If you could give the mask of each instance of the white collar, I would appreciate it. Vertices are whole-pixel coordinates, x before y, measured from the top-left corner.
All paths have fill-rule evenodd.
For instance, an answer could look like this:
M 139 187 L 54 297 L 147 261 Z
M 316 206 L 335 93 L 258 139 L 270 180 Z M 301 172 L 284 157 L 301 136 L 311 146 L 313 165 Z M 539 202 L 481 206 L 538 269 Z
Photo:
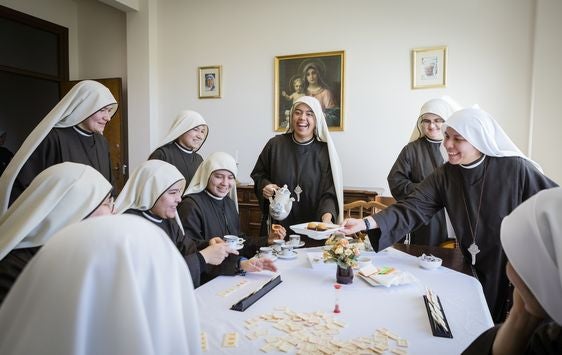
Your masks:
M 142 211 L 143 216 L 149 220 L 155 223 L 160 223 L 164 220 L 163 219 L 157 218 L 150 214 L 145 211 Z
M 173 143 L 183 152 L 188 154 L 192 154 L 193 152 L 193 150 L 189 150 L 182 146 L 176 142 Z
M 224 197 L 220 198 L 222 197 L 218 197 L 209 192 L 210 191 L 204 190 L 207 194 L 208 195 L 214 199 L 220 201 L 224 199 Z
M 467 169 L 471 169 L 475 168 L 481 164 L 485 160 L 486 156 L 485 154 L 482 154 L 482 157 L 480 158 L 475 162 L 469 165 L 466 165 L 460 164 L 461 167 Z
M 76 126 L 72 126 L 73 129 L 78 133 L 83 136 L 89 137 L 93 136 L 94 133 L 92 132 L 88 132 Z

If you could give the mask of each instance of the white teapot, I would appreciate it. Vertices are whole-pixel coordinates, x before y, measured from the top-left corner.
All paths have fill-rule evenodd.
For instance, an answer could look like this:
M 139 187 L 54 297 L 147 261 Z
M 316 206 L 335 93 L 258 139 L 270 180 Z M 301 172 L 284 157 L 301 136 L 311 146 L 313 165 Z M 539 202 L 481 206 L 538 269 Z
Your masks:
M 292 203 L 295 199 L 289 196 L 292 195 L 285 184 L 283 187 L 276 190 L 274 197 L 275 198 L 269 197 L 270 206 L 269 204 L 269 213 L 274 219 L 279 221 L 284 219 L 288 216 L 290 212 L 292 207 Z

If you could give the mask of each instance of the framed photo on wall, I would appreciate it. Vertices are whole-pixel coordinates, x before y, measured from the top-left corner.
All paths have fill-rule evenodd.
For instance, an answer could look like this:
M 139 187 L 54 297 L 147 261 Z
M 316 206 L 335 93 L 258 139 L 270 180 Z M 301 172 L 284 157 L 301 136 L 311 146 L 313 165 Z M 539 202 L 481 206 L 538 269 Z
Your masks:
M 437 46 L 439 47 L 423 48 L 412 49 L 412 89 L 419 89 L 445 87 L 446 86 L 447 54 L 447 46 Z
M 305 95 L 316 97 L 320 102 L 325 115 L 330 131 L 342 131 L 344 127 L 344 69 L 345 55 L 344 51 L 328 52 L 279 56 L 275 57 L 274 74 L 274 130 L 278 132 L 285 131 L 288 126 L 291 106 L 296 99 Z
M 199 98 L 221 98 L 222 74 L 222 66 L 217 65 L 213 66 L 199 67 Z

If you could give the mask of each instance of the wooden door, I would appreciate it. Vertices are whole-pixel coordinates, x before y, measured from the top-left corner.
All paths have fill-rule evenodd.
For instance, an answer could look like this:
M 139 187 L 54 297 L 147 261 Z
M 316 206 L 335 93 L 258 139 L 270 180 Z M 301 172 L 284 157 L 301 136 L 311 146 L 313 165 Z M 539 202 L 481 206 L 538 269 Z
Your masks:
M 127 122 L 125 114 L 124 100 L 122 98 L 122 83 L 121 78 L 108 78 L 106 79 L 91 79 L 99 82 L 109 88 L 109 89 L 117 101 L 118 105 L 118 109 L 107 126 L 104 131 L 104 135 L 107 139 L 109 143 L 111 160 L 113 168 L 113 175 L 115 182 L 115 196 L 119 193 L 123 187 L 128 177 L 128 157 Z M 61 82 L 61 97 L 63 97 L 78 81 Z

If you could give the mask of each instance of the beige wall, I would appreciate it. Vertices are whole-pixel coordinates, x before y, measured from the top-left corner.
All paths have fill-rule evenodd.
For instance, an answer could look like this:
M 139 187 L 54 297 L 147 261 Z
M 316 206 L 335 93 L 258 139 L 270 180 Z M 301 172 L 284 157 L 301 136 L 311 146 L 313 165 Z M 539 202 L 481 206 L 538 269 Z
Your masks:
M 322 0 L 270 2 L 258 0 L 176 0 L 138 0 L 139 11 L 126 12 L 126 26 L 117 11 L 93 0 L 47 0 L 40 2 L 29 0 L 0 0 L 0 3 L 71 28 L 71 76 L 87 75 L 114 76 L 126 69 L 129 98 L 130 163 L 133 168 L 143 161 L 167 130 L 177 111 L 188 108 L 201 112 L 210 124 L 210 136 L 202 150 L 203 156 L 217 150 L 239 152 L 241 181 L 251 181 L 249 174 L 263 145 L 273 134 L 273 60 L 279 55 L 341 50 L 346 52 L 345 110 L 346 130 L 332 133 L 344 167 L 344 184 L 348 186 L 387 187 L 386 176 L 398 153 L 408 139 L 422 103 L 433 97 L 449 94 L 463 105 L 478 104 L 493 115 L 520 148 L 534 157 L 557 182 L 562 183 L 562 167 L 560 155 L 562 139 L 560 109 L 554 106 L 561 96 L 562 73 L 557 60 L 562 54 L 558 37 L 561 32 L 562 14 L 559 0 L 477 0 L 465 1 L 429 0 L 422 2 L 411 0 L 353 0 L 351 4 L 337 0 Z M 444 89 L 410 90 L 410 49 L 435 45 L 447 45 L 449 49 L 448 84 Z M 223 99 L 197 99 L 197 67 L 214 64 L 223 65 Z M 112 48 L 100 57 L 96 47 Z

